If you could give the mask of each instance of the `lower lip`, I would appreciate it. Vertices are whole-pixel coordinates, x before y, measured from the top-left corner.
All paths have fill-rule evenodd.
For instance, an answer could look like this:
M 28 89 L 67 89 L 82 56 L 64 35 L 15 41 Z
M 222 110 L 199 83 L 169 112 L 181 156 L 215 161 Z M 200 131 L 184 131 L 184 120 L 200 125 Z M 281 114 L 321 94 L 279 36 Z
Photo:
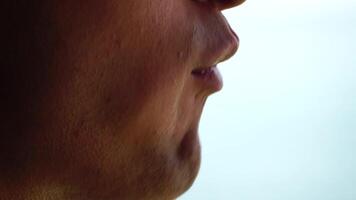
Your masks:
M 212 92 L 216 92 L 221 90 L 223 86 L 223 82 L 222 77 L 217 67 L 215 66 L 213 66 L 206 69 L 205 70 L 205 71 L 200 70 L 198 71 L 193 71 L 192 74 L 199 83 L 204 87 L 208 89 Z

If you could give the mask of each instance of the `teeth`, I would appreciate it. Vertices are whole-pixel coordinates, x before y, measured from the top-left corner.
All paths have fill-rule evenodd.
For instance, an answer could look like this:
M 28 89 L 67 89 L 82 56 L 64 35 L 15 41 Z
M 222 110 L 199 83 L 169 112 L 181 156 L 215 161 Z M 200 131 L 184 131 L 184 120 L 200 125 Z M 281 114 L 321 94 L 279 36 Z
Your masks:
M 200 73 L 201 75 L 205 75 L 207 72 L 207 70 L 201 70 Z
M 202 69 L 193 71 L 193 74 L 200 75 L 204 75 L 209 74 L 212 70 L 212 68 L 204 68 L 206 69 Z

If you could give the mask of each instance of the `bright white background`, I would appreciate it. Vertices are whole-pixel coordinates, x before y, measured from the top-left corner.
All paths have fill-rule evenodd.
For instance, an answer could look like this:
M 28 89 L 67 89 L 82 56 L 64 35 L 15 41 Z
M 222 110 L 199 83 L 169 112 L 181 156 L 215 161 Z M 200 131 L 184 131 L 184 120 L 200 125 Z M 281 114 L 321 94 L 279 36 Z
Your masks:
M 234 58 L 219 66 L 224 78 L 224 89 L 209 98 L 200 126 L 200 134 L 202 146 L 202 164 L 200 172 L 194 186 L 178 200 L 356 200 L 356 0 L 247 0 L 244 5 L 224 13 L 240 37 L 240 49 Z

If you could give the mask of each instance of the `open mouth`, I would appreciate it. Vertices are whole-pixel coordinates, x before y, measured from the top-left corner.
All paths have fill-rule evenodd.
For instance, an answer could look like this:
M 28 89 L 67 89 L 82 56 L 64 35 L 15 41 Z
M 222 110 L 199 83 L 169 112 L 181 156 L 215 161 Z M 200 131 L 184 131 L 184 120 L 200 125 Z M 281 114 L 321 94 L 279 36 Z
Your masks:
M 221 75 L 216 65 L 209 67 L 205 67 L 194 69 L 191 73 L 201 86 L 209 90 L 213 93 L 214 92 L 216 92 L 222 89 L 223 83 Z
M 213 68 L 214 67 L 215 67 L 217 66 L 213 66 L 213 67 L 203 68 L 196 69 L 192 71 L 192 74 L 196 76 L 204 77 L 210 75 L 212 72 L 213 74 Z

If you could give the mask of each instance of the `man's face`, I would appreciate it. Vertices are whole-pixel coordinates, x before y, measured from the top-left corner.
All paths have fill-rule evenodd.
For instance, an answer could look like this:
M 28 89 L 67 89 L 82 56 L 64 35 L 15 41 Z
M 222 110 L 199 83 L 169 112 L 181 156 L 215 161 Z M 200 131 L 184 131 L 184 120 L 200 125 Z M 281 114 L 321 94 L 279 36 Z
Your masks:
M 227 0 L 216 4 L 212 1 L 202 2 L 190 0 L 143 0 L 135 1 L 107 0 L 71 1 L 60 1 L 51 8 L 52 23 L 55 24 L 55 51 L 52 63 L 55 69 L 56 77 L 51 84 L 42 117 L 46 125 L 44 133 L 52 133 L 49 137 L 40 136 L 35 140 L 45 148 L 51 164 L 45 163 L 57 176 L 68 175 L 56 179 L 65 182 L 75 183 L 80 191 L 87 191 L 87 196 L 108 199 L 115 197 L 119 199 L 173 199 L 189 188 L 198 173 L 200 158 L 200 149 L 198 135 L 199 121 L 204 104 L 209 95 L 221 89 L 221 83 L 215 69 L 204 75 L 201 67 L 209 67 L 230 57 L 237 50 L 238 40 L 220 12 L 222 8 L 230 6 Z M 242 3 L 234 1 L 231 5 Z

